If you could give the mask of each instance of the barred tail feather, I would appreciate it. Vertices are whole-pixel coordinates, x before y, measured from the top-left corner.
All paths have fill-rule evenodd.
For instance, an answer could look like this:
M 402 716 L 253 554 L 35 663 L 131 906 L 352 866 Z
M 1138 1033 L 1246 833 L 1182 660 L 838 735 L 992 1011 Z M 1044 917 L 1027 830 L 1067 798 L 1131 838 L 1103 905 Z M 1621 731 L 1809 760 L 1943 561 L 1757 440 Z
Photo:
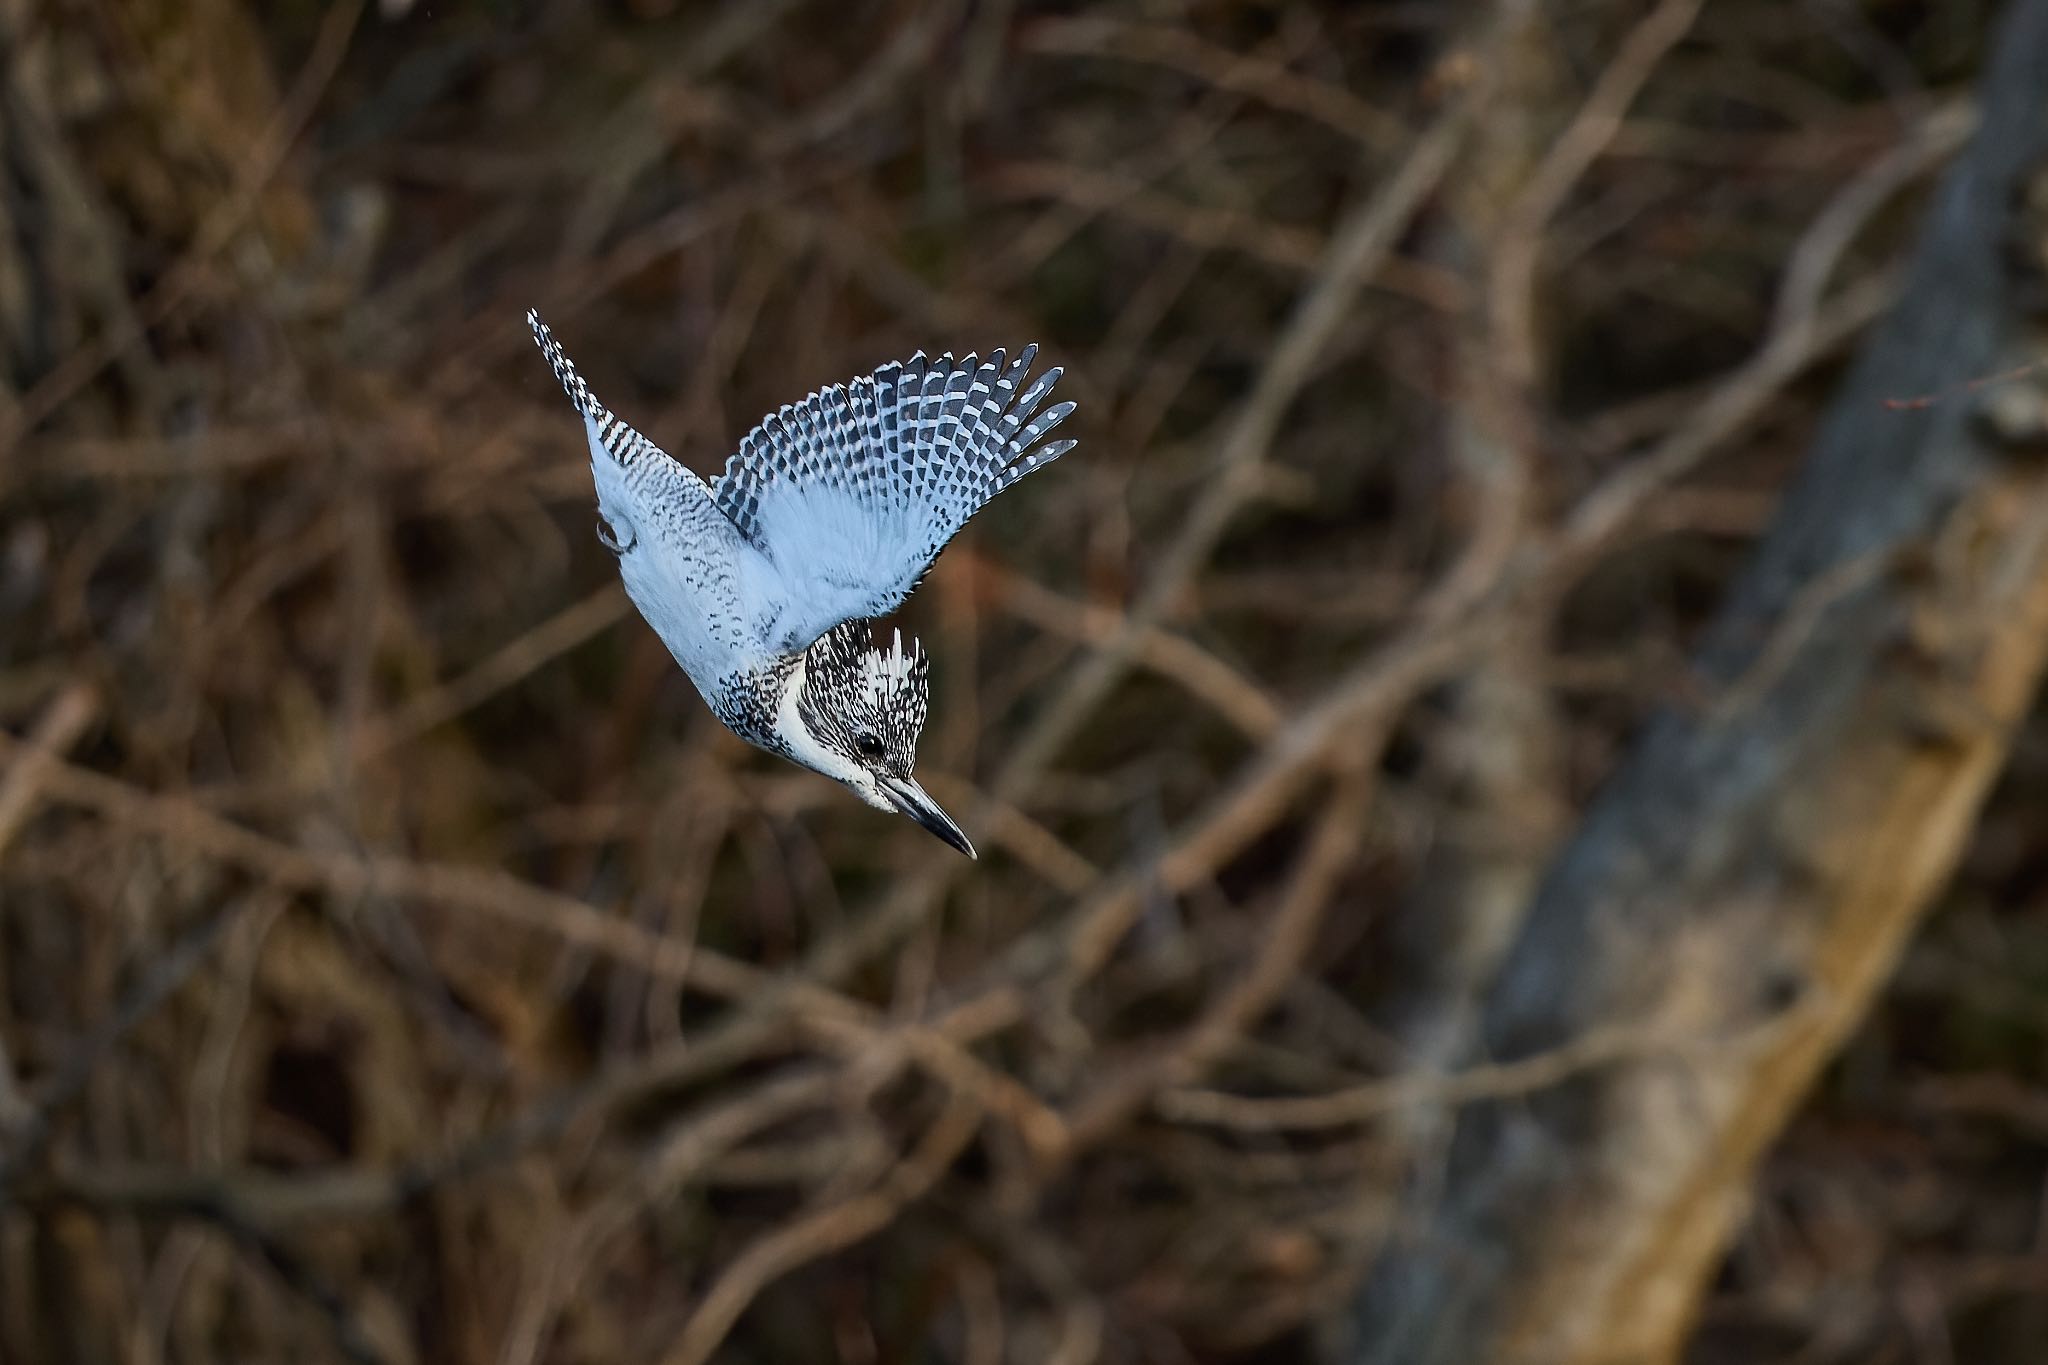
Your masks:
M 536 309 L 529 309 L 526 316 L 536 342 L 571 402 L 586 420 L 594 449 L 601 449 L 622 467 L 630 467 L 646 454 L 666 455 L 633 428 L 619 419 L 596 398 L 549 328 L 540 318 Z

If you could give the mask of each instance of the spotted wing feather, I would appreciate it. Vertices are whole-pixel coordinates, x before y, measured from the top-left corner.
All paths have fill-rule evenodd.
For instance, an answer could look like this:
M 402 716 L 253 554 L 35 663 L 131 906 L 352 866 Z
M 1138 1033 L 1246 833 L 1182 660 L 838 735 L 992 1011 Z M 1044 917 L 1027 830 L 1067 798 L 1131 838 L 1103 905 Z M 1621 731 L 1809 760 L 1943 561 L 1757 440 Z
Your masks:
M 1072 448 L 1073 440 L 1043 440 L 1074 409 L 1072 402 L 1043 406 L 1062 370 L 1053 367 L 1026 382 L 1037 347 L 1027 346 L 1012 359 L 999 349 L 986 358 L 918 355 L 842 385 L 834 385 L 768 416 L 747 436 L 711 488 L 716 505 L 773 568 L 773 581 L 762 588 L 771 648 L 799 650 L 844 620 L 887 615 L 907 598 L 943 548 L 981 507 L 1021 478 Z

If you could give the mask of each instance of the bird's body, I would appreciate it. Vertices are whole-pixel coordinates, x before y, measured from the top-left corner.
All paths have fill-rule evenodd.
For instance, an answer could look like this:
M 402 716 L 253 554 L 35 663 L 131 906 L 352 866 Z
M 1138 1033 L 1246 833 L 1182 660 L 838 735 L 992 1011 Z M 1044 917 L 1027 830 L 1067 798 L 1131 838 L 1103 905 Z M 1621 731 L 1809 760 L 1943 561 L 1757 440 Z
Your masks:
M 952 536 L 993 496 L 1073 446 L 1072 440 L 1040 442 L 1074 407 L 1066 402 L 1038 411 L 1060 372 L 1056 367 L 1025 383 L 1036 348 L 1027 346 L 1014 360 L 915 356 L 780 408 L 747 435 L 719 478 L 708 484 L 600 405 L 544 324 L 528 313 L 536 340 L 585 422 L 605 544 L 617 554 L 627 593 L 722 722 L 742 739 L 845 783 L 872 805 L 907 813 L 971 856 L 971 844 L 910 777 L 926 709 L 928 662 L 917 646 L 876 649 L 868 642 L 873 621 L 899 608 Z

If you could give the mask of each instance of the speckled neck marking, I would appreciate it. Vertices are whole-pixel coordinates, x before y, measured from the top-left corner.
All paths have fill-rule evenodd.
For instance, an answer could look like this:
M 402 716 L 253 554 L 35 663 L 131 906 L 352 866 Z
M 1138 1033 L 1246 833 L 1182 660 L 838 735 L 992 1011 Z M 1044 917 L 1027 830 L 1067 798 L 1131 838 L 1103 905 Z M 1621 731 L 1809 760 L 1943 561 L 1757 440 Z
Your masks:
M 719 681 L 719 699 L 714 711 L 720 721 L 747 742 L 786 758 L 793 758 L 790 746 L 776 731 L 778 713 L 791 676 L 802 661 L 802 655 L 791 655 L 771 660 L 762 670 L 730 674 Z

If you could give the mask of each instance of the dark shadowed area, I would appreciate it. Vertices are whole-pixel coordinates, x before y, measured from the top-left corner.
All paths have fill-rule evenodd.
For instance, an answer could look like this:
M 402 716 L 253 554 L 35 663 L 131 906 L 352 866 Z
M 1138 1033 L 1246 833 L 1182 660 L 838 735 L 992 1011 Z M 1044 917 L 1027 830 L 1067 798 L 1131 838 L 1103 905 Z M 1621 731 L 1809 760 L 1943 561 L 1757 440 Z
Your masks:
M 773 1365 L 2032 1365 L 2048 1350 L 2048 449 L 2048 0 L 1473 0 L 1469 3 L 525 0 L 0 0 L 0 1362 Z M 598 539 L 583 431 L 525 330 L 537 306 L 606 404 L 708 477 L 765 411 L 909 354 L 1041 344 L 1082 445 L 978 516 L 896 620 L 934 659 L 919 777 L 981 849 L 978 863 L 725 732 L 630 604 Z

